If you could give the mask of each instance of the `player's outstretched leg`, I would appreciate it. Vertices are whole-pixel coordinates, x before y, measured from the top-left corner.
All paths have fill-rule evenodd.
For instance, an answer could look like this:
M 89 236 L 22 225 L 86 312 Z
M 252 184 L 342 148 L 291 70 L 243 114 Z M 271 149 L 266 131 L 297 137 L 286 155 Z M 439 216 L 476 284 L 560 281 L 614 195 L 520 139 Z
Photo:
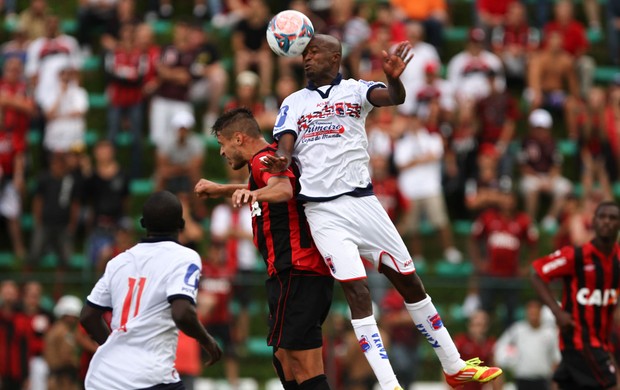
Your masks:
M 360 346 L 374 373 L 382 390 L 402 390 L 395 375 L 382 340 L 372 309 L 372 303 L 366 278 L 365 279 L 341 282 L 342 287 L 351 310 L 352 318 L 351 322 Z
M 382 271 L 404 298 L 406 307 L 416 327 L 431 345 L 441 363 L 447 383 L 454 388 L 469 382 L 475 382 L 486 383 L 502 375 L 502 370 L 497 367 L 482 366 L 479 359 L 471 359 L 467 361 L 463 361 L 448 331 L 444 325 L 438 312 L 424 289 L 422 282 L 417 274 L 402 275 L 388 266 L 383 266 Z

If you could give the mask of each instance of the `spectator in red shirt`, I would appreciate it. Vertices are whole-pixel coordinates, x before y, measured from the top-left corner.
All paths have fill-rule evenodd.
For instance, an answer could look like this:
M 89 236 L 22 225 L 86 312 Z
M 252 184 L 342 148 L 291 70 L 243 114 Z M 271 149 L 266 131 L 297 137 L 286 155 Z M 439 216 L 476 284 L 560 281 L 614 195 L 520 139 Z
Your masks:
M 27 87 L 23 80 L 23 64 L 19 58 L 15 57 L 9 59 L 4 63 L 3 76 L 0 82 L 0 215 L 6 218 L 10 238 L 13 245 L 13 250 L 16 256 L 21 259 L 25 258 L 26 251 L 23 241 L 20 223 L 21 206 L 25 189 L 25 167 L 26 133 L 29 127 L 30 118 L 35 112 L 35 106 L 27 91 Z
M 503 24 L 504 23 L 510 6 L 518 0 L 476 0 L 477 19 L 478 17 L 477 24 L 487 31 L 487 37 L 490 30 Z
M 530 53 L 538 48 L 541 40 L 541 35 L 539 30 L 528 25 L 527 18 L 527 11 L 525 5 L 518 1 L 511 3 L 508 7 L 506 17 L 504 23 L 493 28 L 491 34 L 491 43 L 492 51 L 502 59 L 506 72 L 506 76 L 508 84 L 516 82 L 521 86 L 524 86 L 527 64 Z
M 585 26 L 574 18 L 574 12 L 573 5 L 571 0 L 559 0 L 556 4 L 554 10 L 555 19 L 547 23 L 544 28 L 544 33 L 545 37 L 549 36 L 552 32 L 559 32 L 563 38 L 563 49 L 570 54 L 575 62 L 580 84 L 580 92 L 582 96 L 587 96 L 593 84 L 593 76 L 596 65 L 592 57 L 586 55 L 589 45 L 586 34 Z
M 529 251 L 528 255 L 535 255 L 538 233 L 536 228 L 527 214 L 518 210 L 516 194 L 505 190 L 499 198 L 498 208 L 489 208 L 478 217 L 472 228 L 472 234 L 470 242 L 470 251 L 475 270 L 479 277 L 481 306 L 489 315 L 495 312 L 497 302 L 504 302 L 506 310 L 504 324 L 507 328 L 515 319 L 515 314 L 519 304 L 519 298 L 521 279 L 527 272 L 527 268 L 521 265 L 520 259 L 524 244 L 528 245 Z M 485 257 L 481 252 L 480 247 L 485 246 Z

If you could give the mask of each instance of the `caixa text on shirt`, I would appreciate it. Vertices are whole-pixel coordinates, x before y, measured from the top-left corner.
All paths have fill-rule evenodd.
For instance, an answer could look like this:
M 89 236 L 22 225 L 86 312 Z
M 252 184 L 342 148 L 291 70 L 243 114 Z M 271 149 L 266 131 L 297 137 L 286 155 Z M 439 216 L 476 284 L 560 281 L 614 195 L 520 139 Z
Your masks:
M 579 304 L 585 306 L 602 306 L 615 305 L 617 302 L 618 291 L 615 289 L 597 289 L 591 290 L 585 287 L 578 290 L 576 294 L 576 299 Z

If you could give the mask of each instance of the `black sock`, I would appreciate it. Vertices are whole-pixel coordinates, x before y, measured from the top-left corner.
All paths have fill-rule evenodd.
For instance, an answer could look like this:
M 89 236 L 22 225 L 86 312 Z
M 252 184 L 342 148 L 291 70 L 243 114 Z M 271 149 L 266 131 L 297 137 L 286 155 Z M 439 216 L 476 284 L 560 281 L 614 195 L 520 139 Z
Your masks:
M 274 347 L 274 352 L 272 358 L 273 365 L 278 376 L 285 390 L 298 390 L 299 386 L 295 380 L 287 381 L 285 377 L 283 369 L 281 363 L 277 357 L 275 353 L 278 349 Z
M 327 381 L 326 375 L 323 374 L 316 376 L 307 380 L 298 385 L 299 390 L 330 390 L 330 387 Z

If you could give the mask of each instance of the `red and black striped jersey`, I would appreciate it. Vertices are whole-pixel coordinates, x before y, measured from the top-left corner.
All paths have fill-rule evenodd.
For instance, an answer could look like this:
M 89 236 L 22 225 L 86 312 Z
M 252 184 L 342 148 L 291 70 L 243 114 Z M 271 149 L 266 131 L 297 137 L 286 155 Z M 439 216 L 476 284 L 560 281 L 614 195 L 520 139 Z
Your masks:
M 252 221 L 254 237 L 254 242 L 266 263 L 269 276 L 290 268 L 315 272 L 324 275 L 329 275 L 329 271 L 324 262 L 311 237 L 310 230 L 304 212 L 303 202 L 296 200 L 300 188 L 298 179 L 299 173 L 295 163 L 286 171 L 275 175 L 270 173 L 261 171 L 262 166 L 260 159 L 267 155 L 274 155 L 277 149 L 277 145 L 273 144 L 255 154 L 249 164 L 250 173 L 249 190 L 255 190 L 265 187 L 270 178 L 276 176 L 284 176 L 288 177 L 295 193 L 293 198 L 287 202 L 277 203 L 262 202 L 251 206 L 252 210 Z
M 586 347 L 609 349 L 609 335 L 613 320 L 613 314 L 618 298 L 620 275 L 620 261 L 618 257 L 620 248 L 617 244 L 609 257 L 601 252 L 590 242 L 582 246 L 567 246 L 547 256 L 534 261 L 533 267 L 542 280 L 548 282 L 556 278 L 562 278 L 563 282 L 562 308 L 571 314 L 576 325 L 573 330 L 572 334 L 560 334 L 560 348 L 582 350 Z

